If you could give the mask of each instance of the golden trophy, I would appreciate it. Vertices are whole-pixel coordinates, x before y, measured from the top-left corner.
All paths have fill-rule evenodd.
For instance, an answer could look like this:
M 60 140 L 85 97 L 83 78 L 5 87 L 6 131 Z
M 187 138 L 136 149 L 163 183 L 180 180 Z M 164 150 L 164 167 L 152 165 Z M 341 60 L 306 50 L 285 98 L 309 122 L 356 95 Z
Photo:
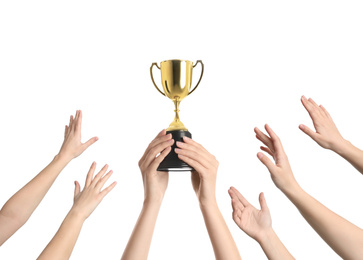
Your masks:
M 153 63 L 150 68 L 150 72 L 152 81 L 157 90 L 163 95 L 172 100 L 175 106 L 175 116 L 173 121 L 166 130 L 168 135 L 170 132 L 175 142 L 170 152 L 162 162 L 157 170 L 162 171 L 190 171 L 194 169 L 184 162 L 179 159 L 177 154 L 174 151 L 177 141 L 183 141 L 184 136 L 191 138 L 191 134 L 180 120 L 179 115 L 179 104 L 184 98 L 194 92 L 198 86 L 202 78 L 204 70 L 204 65 L 200 59 L 193 66 L 193 62 L 185 60 L 167 60 L 160 63 L 159 67 L 157 63 Z M 192 77 L 192 72 L 199 62 L 202 65 L 200 78 L 195 87 L 191 91 Z M 152 71 L 154 65 L 161 71 L 161 79 L 164 92 L 161 91 L 154 81 L 153 73 Z

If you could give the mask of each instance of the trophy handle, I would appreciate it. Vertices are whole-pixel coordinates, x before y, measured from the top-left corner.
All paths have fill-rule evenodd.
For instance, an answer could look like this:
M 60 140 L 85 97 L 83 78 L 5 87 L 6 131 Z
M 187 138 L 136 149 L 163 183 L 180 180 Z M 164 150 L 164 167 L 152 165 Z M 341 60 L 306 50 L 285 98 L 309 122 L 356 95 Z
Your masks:
M 203 76 L 204 70 L 204 65 L 202 61 L 201 60 L 197 60 L 196 64 L 194 65 L 193 66 L 194 69 L 196 67 L 198 63 L 200 63 L 202 67 L 200 78 L 196 85 L 188 95 L 189 95 L 193 92 L 195 91 L 195 90 L 198 86 Z
M 150 68 L 150 73 L 152 81 L 157 90 L 163 95 L 165 96 L 165 94 L 159 89 L 154 80 L 153 76 L 152 69 L 154 65 L 160 70 L 160 67 L 156 64 L 158 63 L 152 63 L 151 67 Z

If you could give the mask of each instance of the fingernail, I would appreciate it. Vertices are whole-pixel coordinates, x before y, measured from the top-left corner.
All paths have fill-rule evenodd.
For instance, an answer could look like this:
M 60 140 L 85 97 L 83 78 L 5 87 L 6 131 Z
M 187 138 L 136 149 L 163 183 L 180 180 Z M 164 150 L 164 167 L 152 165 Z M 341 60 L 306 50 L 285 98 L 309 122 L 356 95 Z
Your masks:
M 299 125 L 299 128 L 302 130 L 304 130 L 304 125 Z
M 169 137 L 167 138 L 171 138 L 172 136 L 172 134 L 170 133 L 166 135 Z
M 302 99 L 305 100 L 306 100 L 306 98 L 303 94 Z
M 172 144 L 174 141 L 174 139 L 170 139 L 169 141 L 168 139 L 168 143 Z
M 181 150 L 182 149 L 176 148 L 173 150 L 177 153 L 179 153 Z
M 188 139 L 192 139 L 186 136 L 184 136 L 183 139 L 190 140 Z
M 184 146 L 184 143 L 183 142 L 177 141 L 177 144 L 176 142 L 177 146 L 182 147 Z
M 262 153 L 258 153 L 257 155 L 259 159 L 262 159 L 263 155 Z

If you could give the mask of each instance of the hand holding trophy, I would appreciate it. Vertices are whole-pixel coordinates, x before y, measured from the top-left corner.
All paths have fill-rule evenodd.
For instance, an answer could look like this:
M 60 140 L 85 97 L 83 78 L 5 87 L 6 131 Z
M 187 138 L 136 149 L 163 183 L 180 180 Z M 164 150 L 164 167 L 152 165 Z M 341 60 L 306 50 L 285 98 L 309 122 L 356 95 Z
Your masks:
M 174 150 L 176 147 L 176 142 L 178 141 L 182 142 L 184 136 L 191 138 L 191 134 L 180 120 L 179 115 L 179 105 L 182 100 L 193 92 L 198 86 L 202 78 L 204 70 L 204 65 L 200 59 L 193 65 L 192 61 L 182 60 L 167 60 L 160 63 L 160 67 L 155 63 L 151 64 L 150 71 L 152 81 L 157 90 L 163 95 L 168 97 L 174 102 L 175 108 L 175 117 L 173 121 L 166 130 L 167 134 L 171 132 L 172 137 L 175 141 L 171 151 L 159 166 L 158 171 L 190 171 L 194 169 L 184 162 L 180 160 Z M 202 66 L 200 78 L 195 87 L 191 91 L 192 76 L 192 72 L 199 62 Z M 161 79 L 164 92 L 161 91 L 155 83 L 152 71 L 154 64 L 161 72 Z

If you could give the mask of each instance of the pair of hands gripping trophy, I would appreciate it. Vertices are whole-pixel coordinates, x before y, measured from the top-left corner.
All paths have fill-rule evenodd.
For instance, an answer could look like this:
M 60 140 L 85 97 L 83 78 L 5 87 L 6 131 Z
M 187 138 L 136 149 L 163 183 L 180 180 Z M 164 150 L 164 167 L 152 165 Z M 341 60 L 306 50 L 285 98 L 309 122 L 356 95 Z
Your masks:
M 213 248 L 215 256 L 217 260 L 227 260 L 241 259 L 236 245 L 220 211 L 217 204 L 215 193 L 217 172 L 219 164 L 215 157 L 208 152 L 204 147 L 190 138 L 184 137 L 183 142 L 177 142 L 175 151 L 178 155 L 180 159 L 187 163 L 195 169 L 191 174 L 192 185 L 198 199 L 200 207 Z M 144 201 L 142 210 L 123 254 L 122 260 L 135 259 L 142 260 L 147 259 L 154 229 L 158 214 L 168 183 L 169 172 L 157 171 L 158 166 L 171 150 L 174 143 L 170 133 L 168 135 L 163 129 L 149 145 L 139 162 L 139 166 L 141 171 L 144 187 Z
M 279 138 L 269 126 L 265 125 L 267 135 L 255 127 L 256 138 L 262 142 L 265 146 L 261 146 L 261 150 L 273 157 L 275 164 L 265 155 L 260 152 L 256 155 L 270 172 L 273 182 L 288 198 L 297 208 L 301 214 L 312 227 L 329 246 L 340 256 L 344 259 L 362 259 L 363 253 L 363 230 L 333 212 L 312 197 L 301 188 L 295 178 L 292 171 L 286 154 Z M 257 241 L 260 245 L 269 259 L 294 259 L 281 242 L 273 230 L 271 218 L 263 193 L 260 194 L 260 199 L 261 211 L 252 206 L 233 186 L 229 191 L 232 200 L 233 214 L 233 218 L 236 224 L 246 233 Z M 311 98 L 307 99 L 303 96 L 301 100 L 303 105 L 312 119 L 315 131 L 302 124 L 298 127 L 322 147 L 334 151 L 348 161 L 359 171 L 363 174 L 363 151 L 353 145 L 342 137 L 327 110 L 321 105 L 317 105 Z
M 98 140 L 96 136 L 90 139 L 85 143 L 81 142 L 82 111 L 77 110 L 75 117 L 71 116 L 69 124 L 65 128 L 64 141 L 59 152 L 54 158 L 51 163 L 22 188 L 9 199 L 2 208 L 0 212 L 0 246 L 25 224 L 44 197 L 58 176 L 67 164 L 75 158 L 82 154 L 86 149 Z M 75 185 L 74 202 L 73 206 L 67 215 L 57 233 L 41 254 L 38 259 L 68 259 L 70 256 L 84 222 L 107 194 L 113 189 L 116 184 L 115 182 L 103 190 L 101 190 L 108 178 L 113 174 L 111 170 L 105 175 L 108 167 L 106 164 L 99 173 L 93 179 L 93 175 L 97 164 L 93 163 L 88 173 L 84 189 L 80 191 L 80 185 L 76 180 Z

